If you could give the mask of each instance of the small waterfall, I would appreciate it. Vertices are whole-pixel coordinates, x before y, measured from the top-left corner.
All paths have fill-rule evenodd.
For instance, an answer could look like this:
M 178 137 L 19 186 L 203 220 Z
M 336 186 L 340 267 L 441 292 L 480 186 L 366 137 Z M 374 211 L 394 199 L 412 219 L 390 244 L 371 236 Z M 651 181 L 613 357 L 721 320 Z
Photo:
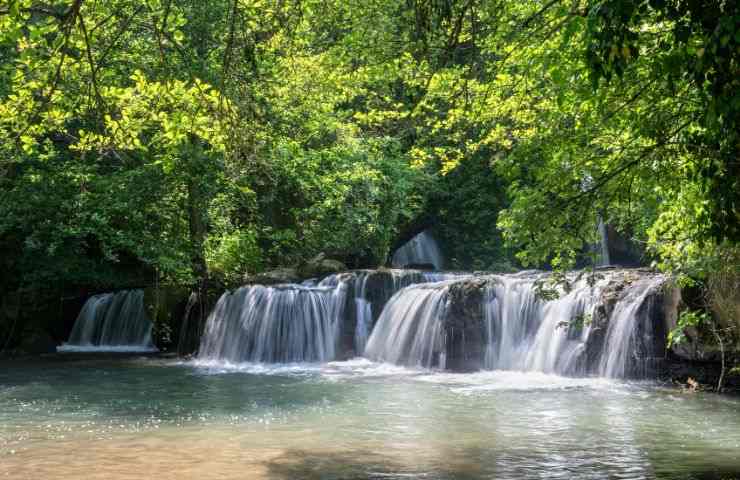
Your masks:
M 482 330 L 479 336 L 485 344 L 478 365 L 484 368 L 570 374 L 578 373 L 590 327 L 575 324 L 591 314 L 599 298 L 599 290 L 588 286 L 585 280 L 578 282 L 569 293 L 556 300 L 545 302 L 536 296 L 535 281 L 540 277 L 522 276 L 490 276 L 482 298 L 483 312 L 480 324 L 466 312 L 456 319 L 450 307 L 455 300 L 449 297 L 449 289 L 474 277 L 459 277 L 435 283 L 413 285 L 400 291 L 389 301 L 369 339 L 364 355 L 371 359 L 413 366 L 445 368 L 443 363 L 460 360 L 449 355 L 466 357 L 470 354 L 464 331 Z
M 443 258 L 436 241 L 432 235 L 427 231 L 423 231 L 414 237 L 395 252 L 392 258 L 392 262 L 393 266 L 402 268 L 411 265 L 431 264 L 438 270 L 443 269 Z
M 616 305 L 611 317 L 605 339 L 605 348 L 599 366 L 599 375 L 614 378 L 636 377 L 645 377 L 650 363 L 656 356 L 656 340 L 653 334 L 657 329 L 652 320 L 656 314 L 653 310 L 654 305 L 649 304 L 647 300 L 663 283 L 665 279 L 661 276 L 638 281 L 628 288 L 623 297 Z
M 365 351 L 365 356 L 374 360 L 413 366 L 444 368 L 445 358 L 443 327 L 442 323 L 445 313 L 447 296 L 446 283 L 417 284 L 403 289 L 391 298 L 382 313 L 368 341 Z
M 582 278 L 572 284 L 568 292 L 551 301 L 540 300 L 535 293 L 535 280 L 531 278 L 498 277 L 496 284 L 487 292 L 485 314 L 486 336 L 488 340 L 484 361 L 485 368 L 544 372 L 571 375 L 596 374 L 613 378 L 643 377 L 647 371 L 640 363 L 656 357 L 653 346 L 664 340 L 655 338 L 656 325 L 652 322 L 656 312 L 645 307 L 646 299 L 654 297 L 655 289 L 664 282 L 663 276 L 654 276 L 633 282 L 616 272 L 604 276 L 592 283 Z
M 356 355 L 360 356 L 364 353 L 370 332 L 372 321 L 372 313 L 371 304 L 365 299 L 359 297 L 355 299 L 356 309 L 356 315 L 357 319 L 356 324 L 356 328 L 354 336 L 354 350 Z
M 248 286 L 223 295 L 207 319 L 198 355 L 199 359 L 239 362 L 275 362 L 328 361 L 344 357 L 351 352 L 362 356 L 377 317 L 392 294 L 409 285 L 435 281 L 441 278 L 458 278 L 456 274 L 429 273 L 412 270 L 383 269 L 348 272 L 331 275 L 320 281 L 311 280 L 302 283 L 271 286 Z
M 364 354 L 370 359 L 412 366 L 461 368 L 466 369 L 473 365 L 487 369 L 530 371 L 568 375 L 596 374 L 621 378 L 644 376 L 643 362 L 656 357 L 652 347 L 661 341 L 651 320 L 656 313 L 645 305 L 664 278 L 654 276 L 637 281 L 622 272 L 611 272 L 588 278 L 572 275 L 568 285 L 559 287 L 558 298 L 547 300 L 538 294 L 538 285 L 548 277 L 543 274 L 492 275 L 484 277 L 462 276 L 436 283 L 422 283 L 402 289 L 390 299 L 368 341 Z M 482 316 L 476 317 L 475 301 L 482 304 Z M 482 289 L 482 295 L 475 298 L 475 289 Z M 460 293 L 451 296 L 452 289 Z
M 152 324 L 146 313 L 143 300 L 144 296 L 143 290 L 126 290 L 113 293 L 108 293 L 93 296 L 85 303 L 76 320 L 68 342 L 57 349 L 61 351 L 108 350 L 133 351 L 156 351 L 152 339 Z
M 198 358 L 208 360 L 223 360 L 231 362 L 300 362 L 328 361 L 334 359 L 341 329 L 341 321 L 344 310 L 346 283 L 341 282 L 335 287 L 308 287 L 296 285 L 286 285 L 270 287 L 260 286 L 248 286 L 223 295 L 208 318 Z
M 601 217 L 600 219 L 599 217 L 598 228 L 600 240 L 600 259 L 599 266 L 607 266 L 611 265 L 611 261 L 609 247 L 609 239 L 608 228 L 606 224 Z
M 491 287 L 486 290 L 484 310 L 485 330 L 487 343 L 485 353 L 484 368 L 491 369 L 524 370 L 527 353 L 539 326 L 539 317 L 541 313 L 541 304 L 536 297 L 534 289 L 530 287 L 532 282 L 510 281 L 504 281 Z
M 484 364 L 486 368 L 495 369 L 538 371 L 549 373 L 576 374 L 590 329 L 586 319 L 590 318 L 599 299 L 600 290 L 597 286 L 591 287 L 585 279 L 577 282 L 568 293 L 548 302 L 537 298 L 535 287 L 536 278 L 497 277 L 495 285 L 488 289 L 485 310 L 485 320 L 488 342 Z
M 354 293 L 354 299 L 355 324 L 348 327 L 354 329 L 354 339 L 353 348 L 356 355 L 362 355 L 376 320 L 391 297 L 400 290 L 410 285 L 433 282 L 461 277 L 457 274 L 434 272 L 422 272 L 414 270 L 388 269 L 376 271 L 370 270 L 355 271 L 350 279 L 344 278 L 351 283 L 351 289 Z M 337 285 L 339 280 L 333 276 L 321 281 L 321 285 Z

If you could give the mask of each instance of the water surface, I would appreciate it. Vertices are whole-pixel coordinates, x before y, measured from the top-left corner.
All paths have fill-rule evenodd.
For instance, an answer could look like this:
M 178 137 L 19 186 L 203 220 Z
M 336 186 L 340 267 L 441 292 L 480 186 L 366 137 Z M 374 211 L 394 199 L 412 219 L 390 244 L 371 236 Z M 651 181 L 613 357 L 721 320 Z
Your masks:
M 705 479 L 740 478 L 740 399 L 709 394 L 691 394 L 649 383 L 627 383 L 595 378 L 577 379 L 537 373 L 491 372 L 452 374 L 378 364 L 362 359 L 324 364 L 270 365 L 183 362 L 153 358 L 86 359 L 0 363 L 0 478 L 37 479 L 118 479 L 141 478 L 174 479 L 323 479 L 636 478 Z

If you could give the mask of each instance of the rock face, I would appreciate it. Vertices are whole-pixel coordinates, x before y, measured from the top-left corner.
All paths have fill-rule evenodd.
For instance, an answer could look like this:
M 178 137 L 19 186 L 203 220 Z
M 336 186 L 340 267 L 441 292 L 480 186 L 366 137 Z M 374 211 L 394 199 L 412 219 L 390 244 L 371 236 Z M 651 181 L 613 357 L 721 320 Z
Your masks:
M 357 282 L 358 296 L 364 297 L 371 305 L 373 319 L 373 323 L 377 321 L 384 307 L 390 298 L 396 293 L 403 288 L 410 285 L 424 282 L 424 278 L 421 272 L 410 270 L 399 271 L 401 270 L 380 269 L 378 270 L 370 270 L 361 272 Z
M 282 267 L 256 274 L 245 275 L 242 282 L 246 285 L 267 285 L 290 284 L 296 284 L 306 279 L 320 279 L 332 274 L 343 272 L 347 270 L 346 265 L 338 260 L 327 258 L 325 254 L 321 253 L 297 268 L 291 267 Z
M 144 305 L 147 313 L 153 324 L 152 338 L 159 351 L 169 351 L 176 347 L 183 319 L 183 315 L 190 291 L 186 286 L 174 285 L 163 285 L 156 287 L 149 287 L 144 290 Z
M 434 264 L 430 263 L 409 263 L 411 264 L 404 265 L 403 268 L 408 269 L 420 270 L 425 271 L 432 271 L 436 270 L 436 268 Z
M 450 286 L 448 290 L 447 306 L 444 321 L 445 348 L 446 362 L 445 368 L 454 371 L 470 371 L 479 369 L 484 365 L 485 343 L 485 336 L 483 303 L 487 281 L 479 279 L 474 279 L 455 283 Z

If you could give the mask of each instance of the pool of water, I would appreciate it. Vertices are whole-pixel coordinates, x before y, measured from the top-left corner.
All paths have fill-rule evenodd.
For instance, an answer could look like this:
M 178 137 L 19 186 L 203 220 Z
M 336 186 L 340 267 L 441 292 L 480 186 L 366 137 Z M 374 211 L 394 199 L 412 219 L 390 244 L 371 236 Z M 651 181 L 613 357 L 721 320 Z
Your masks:
M 423 479 L 618 478 L 723 479 L 740 478 L 740 399 L 703 393 L 691 394 L 649 383 L 627 383 L 598 379 L 575 379 L 533 373 L 499 372 L 456 374 L 406 369 L 362 360 L 315 365 L 230 365 L 187 362 L 157 358 L 84 359 L 0 363 L 0 478 L 27 479 Z

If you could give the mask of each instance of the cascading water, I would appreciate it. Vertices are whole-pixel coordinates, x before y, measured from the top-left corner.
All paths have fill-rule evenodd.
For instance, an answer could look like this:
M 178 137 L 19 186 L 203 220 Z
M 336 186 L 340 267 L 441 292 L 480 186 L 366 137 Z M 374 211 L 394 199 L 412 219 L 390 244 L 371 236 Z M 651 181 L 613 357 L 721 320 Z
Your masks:
M 414 237 L 395 252 L 392 258 L 392 262 L 393 266 L 402 268 L 411 265 L 429 264 L 434 266 L 438 270 L 443 269 L 443 258 L 436 241 L 432 235 L 427 231 L 423 231 Z
M 545 372 L 572 375 L 594 373 L 604 376 L 621 378 L 645 375 L 645 371 L 636 365 L 653 355 L 652 348 L 656 341 L 652 333 L 656 327 L 649 321 L 654 312 L 640 317 L 638 312 L 664 278 L 657 276 L 629 283 L 623 278 L 614 278 L 612 274 L 605 274 L 599 279 L 580 279 L 572 284 L 568 292 L 553 300 L 545 301 L 536 296 L 536 277 L 497 277 L 495 284 L 488 291 L 485 311 L 487 339 L 487 346 L 484 364 L 486 368 Z M 605 296 L 614 282 L 624 287 L 613 305 L 613 312 L 605 319 L 607 307 Z M 604 322 L 607 329 L 603 336 Z
M 589 278 L 572 279 L 567 291 L 561 291 L 558 298 L 547 300 L 537 293 L 545 274 L 524 274 L 514 275 L 492 275 L 485 277 L 463 277 L 431 284 L 415 285 L 401 290 L 389 301 L 368 341 L 364 354 L 370 359 L 413 366 L 436 367 L 477 364 L 479 369 L 532 371 L 565 375 L 596 374 L 619 378 L 645 376 L 646 370 L 640 365 L 655 356 L 651 346 L 656 344 L 655 327 L 649 320 L 656 315 L 644 304 L 664 278 L 656 277 L 633 281 L 611 273 Z M 461 300 L 451 295 L 450 289 L 470 287 L 468 293 L 481 289 L 482 316 L 479 320 L 470 305 L 457 305 Z M 606 298 L 616 286 L 619 293 L 610 300 Z M 483 349 L 474 348 L 482 342 Z
M 659 329 L 651 321 L 655 316 L 653 311 L 654 303 L 648 300 L 655 291 L 663 285 L 665 279 L 659 276 L 638 281 L 628 289 L 623 298 L 617 303 L 611 317 L 605 339 L 606 348 L 600 360 L 598 373 L 602 376 L 614 378 L 624 378 L 630 376 L 645 376 L 649 363 L 657 356 L 654 347 L 660 340 L 654 338 L 654 332 Z
M 405 288 L 394 295 L 383 310 L 376 326 L 368 341 L 365 351 L 365 356 L 373 360 L 413 366 L 445 368 L 444 334 L 441 320 L 445 313 L 447 294 L 445 283 L 433 283 L 416 285 Z
M 336 287 L 287 285 L 268 287 L 258 285 L 243 287 L 232 293 L 224 293 L 208 318 L 198 357 L 203 360 L 223 360 L 233 362 L 275 362 L 328 361 L 334 359 L 341 328 L 341 320 L 344 308 L 346 284 L 341 282 Z
M 598 227 L 599 236 L 600 240 L 599 247 L 600 259 L 599 264 L 602 266 L 607 266 L 611 265 L 611 262 L 609 246 L 609 237 L 608 228 L 606 224 L 603 219 L 599 218 Z
M 496 277 L 493 285 L 487 289 L 485 315 L 487 345 L 484 364 L 487 369 L 518 370 L 565 374 L 575 374 L 582 367 L 581 361 L 590 331 L 589 321 L 600 298 L 600 289 L 597 285 L 591 286 L 585 279 L 576 282 L 568 293 L 547 302 L 538 297 L 536 289 L 537 277 L 525 276 L 505 277 Z
M 233 362 L 322 362 L 359 354 L 375 360 L 412 366 L 458 370 L 478 369 L 531 371 L 569 375 L 595 374 L 612 377 L 628 377 L 646 375 L 640 363 L 656 356 L 650 346 L 660 341 L 650 320 L 656 314 L 647 304 L 663 277 L 626 271 L 608 270 L 588 276 L 571 274 L 567 287 L 558 287 L 559 295 L 548 300 L 541 290 L 548 274 L 531 272 L 508 275 L 476 275 L 404 270 L 366 270 L 334 275 L 302 285 L 250 286 L 223 295 L 208 319 L 199 352 L 199 359 Z
M 152 323 L 147 316 L 144 305 L 144 292 L 140 290 L 126 290 L 113 293 L 96 295 L 87 300 L 80 312 L 76 320 L 68 342 L 57 349 L 61 351 L 110 350 L 131 351 L 156 351 L 152 341 Z
M 380 314 L 383 306 L 394 293 L 406 286 L 456 276 L 451 274 L 431 273 L 408 270 L 360 271 L 329 276 L 319 282 L 311 281 L 300 285 L 248 286 L 223 295 L 207 320 L 198 355 L 200 360 L 216 360 L 232 362 L 271 362 L 330 361 L 351 351 L 356 355 L 362 355 L 374 324 L 374 317 Z
M 372 317 L 372 313 L 371 304 L 365 299 L 359 297 L 355 299 L 357 321 L 356 319 L 356 328 L 354 336 L 354 347 L 356 355 L 362 355 L 365 350 L 371 327 Z

